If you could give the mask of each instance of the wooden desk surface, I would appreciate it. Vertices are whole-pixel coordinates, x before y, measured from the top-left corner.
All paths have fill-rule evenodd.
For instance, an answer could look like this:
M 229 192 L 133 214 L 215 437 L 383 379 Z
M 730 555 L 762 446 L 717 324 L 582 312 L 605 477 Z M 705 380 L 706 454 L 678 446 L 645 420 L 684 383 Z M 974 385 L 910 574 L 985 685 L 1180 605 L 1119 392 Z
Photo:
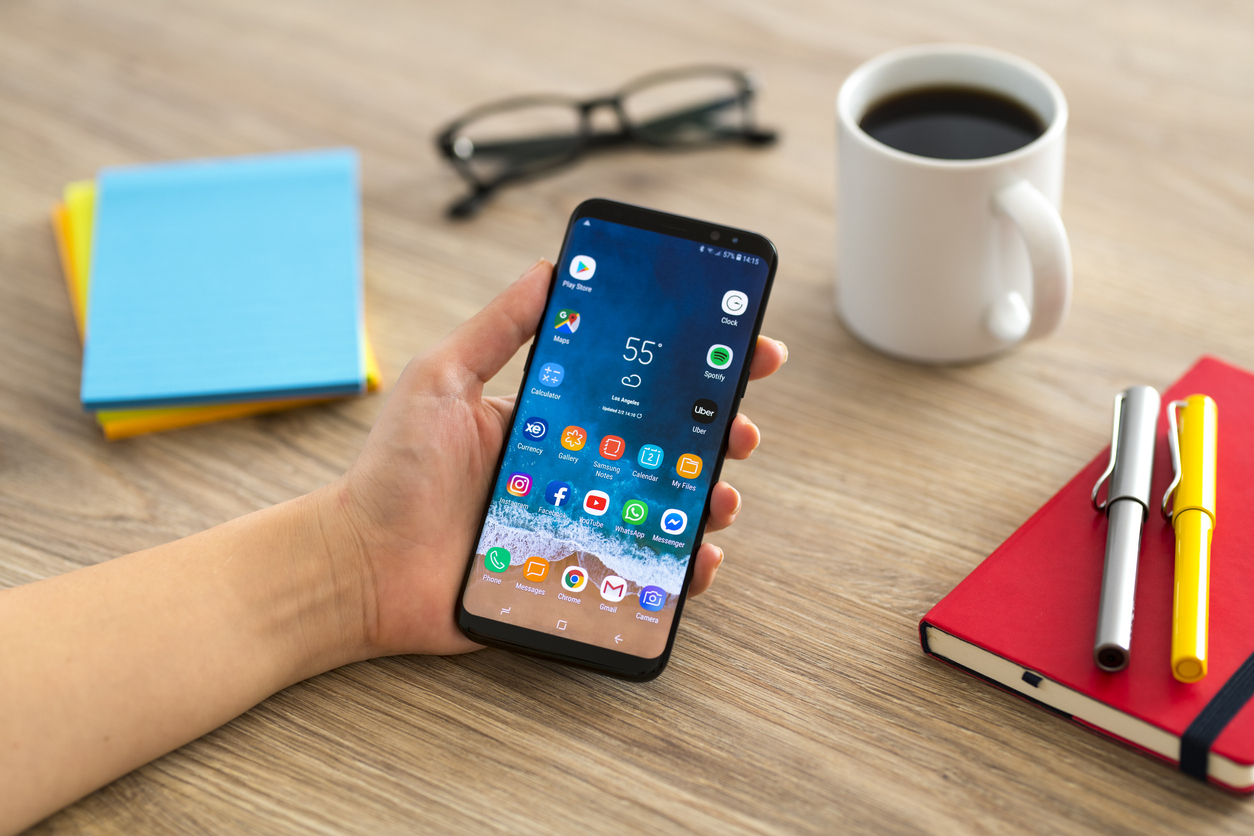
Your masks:
M 687 609 L 671 667 L 659 681 L 636 686 L 491 650 L 461 658 L 398 658 L 353 665 L 290 688 L 226 726 L 95 793 L 35 829 L 40 832 L 168 833 L 603 832 L 1250 832 L 1254 808 L 923 657 L 916 621 L 1106 443 L 1112 393 L 1136 381 L 1164 387 L 1204 352 L 1254 367 L 1254 7 L 1233 4 L 1018 2 L 996 0 L 573 4 L 349 2 L 91 2 L 11 0 L 0 5 L 0 584 L 21 584 L 172 539 L 317 487 L 343 471 L 361 445 L 383 397 L 106 444 L 77 405 L 80 356 L 47 216 L 63 184 L 108 164 L 346 144 L 363 152 L 368 322 L 390 375 L 477 309 L 539 255 L 554 257 L 568 212 L 584 197 L 602 195 L 761 230 L 777 243 L 782 260 L 766 330 L 788 341 L 792 358 L 778 378 L 753 386 L 743 407 L 766 435 L 758 454 L 725 470 L 747 504 L 739 525 L 714 538 L 729 554 L 715 589 Z M 834 92 L 857 63 L 893 46 L 943 40 L 987 43 L 1033 59 L 1060 82 L 1072 106 L 1064 214 L 1074 250 L 1076 301 L 1061 333 L 986 364 L 937 369 L 898 364 L 857 344 L 834 318 Z M 432 131 L 472 104 L 532 91 L 599 92 L 652 69 L 705 60 L 738 63 L 763 73 L 762 120 L 784 136 L 775 149 L 605 156 L 506 194 L 473 223 L 447 223 L 441 211 L 462 187 L 432 151 Z M 496 394 L 515 390 L 521 356 L 491 386 Z

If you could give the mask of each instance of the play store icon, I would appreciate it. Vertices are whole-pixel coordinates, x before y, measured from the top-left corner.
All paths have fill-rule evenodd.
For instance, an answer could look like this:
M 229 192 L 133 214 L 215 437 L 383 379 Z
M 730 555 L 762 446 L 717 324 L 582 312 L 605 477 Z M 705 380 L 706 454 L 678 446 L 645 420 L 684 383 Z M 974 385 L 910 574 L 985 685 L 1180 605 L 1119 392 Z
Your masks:
M 586 281 L 592 278 L 596 269 L 596 262 L 593 258 L 583 255 L 577 255 L 572 260 L 569 270 L 571 277 L 578 280 Z

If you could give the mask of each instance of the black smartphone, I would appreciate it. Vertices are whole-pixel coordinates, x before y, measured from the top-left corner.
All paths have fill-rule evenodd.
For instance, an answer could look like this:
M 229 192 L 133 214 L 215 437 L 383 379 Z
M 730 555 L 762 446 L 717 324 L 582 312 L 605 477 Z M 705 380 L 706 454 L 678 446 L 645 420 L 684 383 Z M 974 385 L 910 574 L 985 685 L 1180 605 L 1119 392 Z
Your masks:
M 458 625 L 472 640 L 577 664 L 622 677 L 643 680 L 658 676 L 669 658 L 708 513 L 710 496 L 726 454 L 730 426 L 747 385 L 751 360 L 777 264 L 775 246 L 759 234 L 597 198 L 580 204 L 569 222 L 480 529 L 459 597 Z

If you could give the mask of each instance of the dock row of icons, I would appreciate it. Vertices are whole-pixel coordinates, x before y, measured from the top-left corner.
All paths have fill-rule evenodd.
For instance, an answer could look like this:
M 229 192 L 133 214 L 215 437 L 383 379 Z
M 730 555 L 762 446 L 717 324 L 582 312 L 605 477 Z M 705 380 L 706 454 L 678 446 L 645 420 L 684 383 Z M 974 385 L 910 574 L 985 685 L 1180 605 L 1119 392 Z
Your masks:
M 607 575 L 600 583 L 598 590 L 605 601 L 612 603 L 620 602 L 627 596 L 628 582 L 622 578 L 614 575 Z M 589 573 L 581 566 L 569 566 L 562 572 L 561 585 L 564 591 L 571 593 L 581 593 L 589 584 Z M 639 602 L 642 609 L 652 612 L 660 611 L 666 605 L 667 593 L 661 587 L 650 585 L 642 588 L 639 593 Z M 547 579 L 549 572 L 549 562 L 542 557 L 534 556 L 528 558 L 523 565 L 523 576 L 529 583 L 541 584 Z M 512 564 L 512 555 L 506 548 L 498 546 L 489 548 L 485 556 L 485 567 L 495 573 L 505 573 Z

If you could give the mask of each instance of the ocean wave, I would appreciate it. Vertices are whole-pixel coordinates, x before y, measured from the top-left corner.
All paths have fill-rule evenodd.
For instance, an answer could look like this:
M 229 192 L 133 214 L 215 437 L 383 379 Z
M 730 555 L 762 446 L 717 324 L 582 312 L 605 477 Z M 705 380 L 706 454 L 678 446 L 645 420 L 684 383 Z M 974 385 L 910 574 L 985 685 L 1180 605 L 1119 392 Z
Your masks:
M 615 574 L 642 587 L 655 584 L 675 596 L 681 591 L 687 567 L 686 559 L 672 554 L 660 554 L 647 547 L 609 537 L 601 529 L 587 524 L 587 520 L 574 520 L 563 515 L 543 514 L 497 499 L 491 506 L 476 553 L 483 555 L 488 547 L 501 546 L 510 552 L 512 565 L 521 565 L 529 557 L 538 556 L 550 561 L 562 560 L 573 553 L 582 552 L 593 555 Z

